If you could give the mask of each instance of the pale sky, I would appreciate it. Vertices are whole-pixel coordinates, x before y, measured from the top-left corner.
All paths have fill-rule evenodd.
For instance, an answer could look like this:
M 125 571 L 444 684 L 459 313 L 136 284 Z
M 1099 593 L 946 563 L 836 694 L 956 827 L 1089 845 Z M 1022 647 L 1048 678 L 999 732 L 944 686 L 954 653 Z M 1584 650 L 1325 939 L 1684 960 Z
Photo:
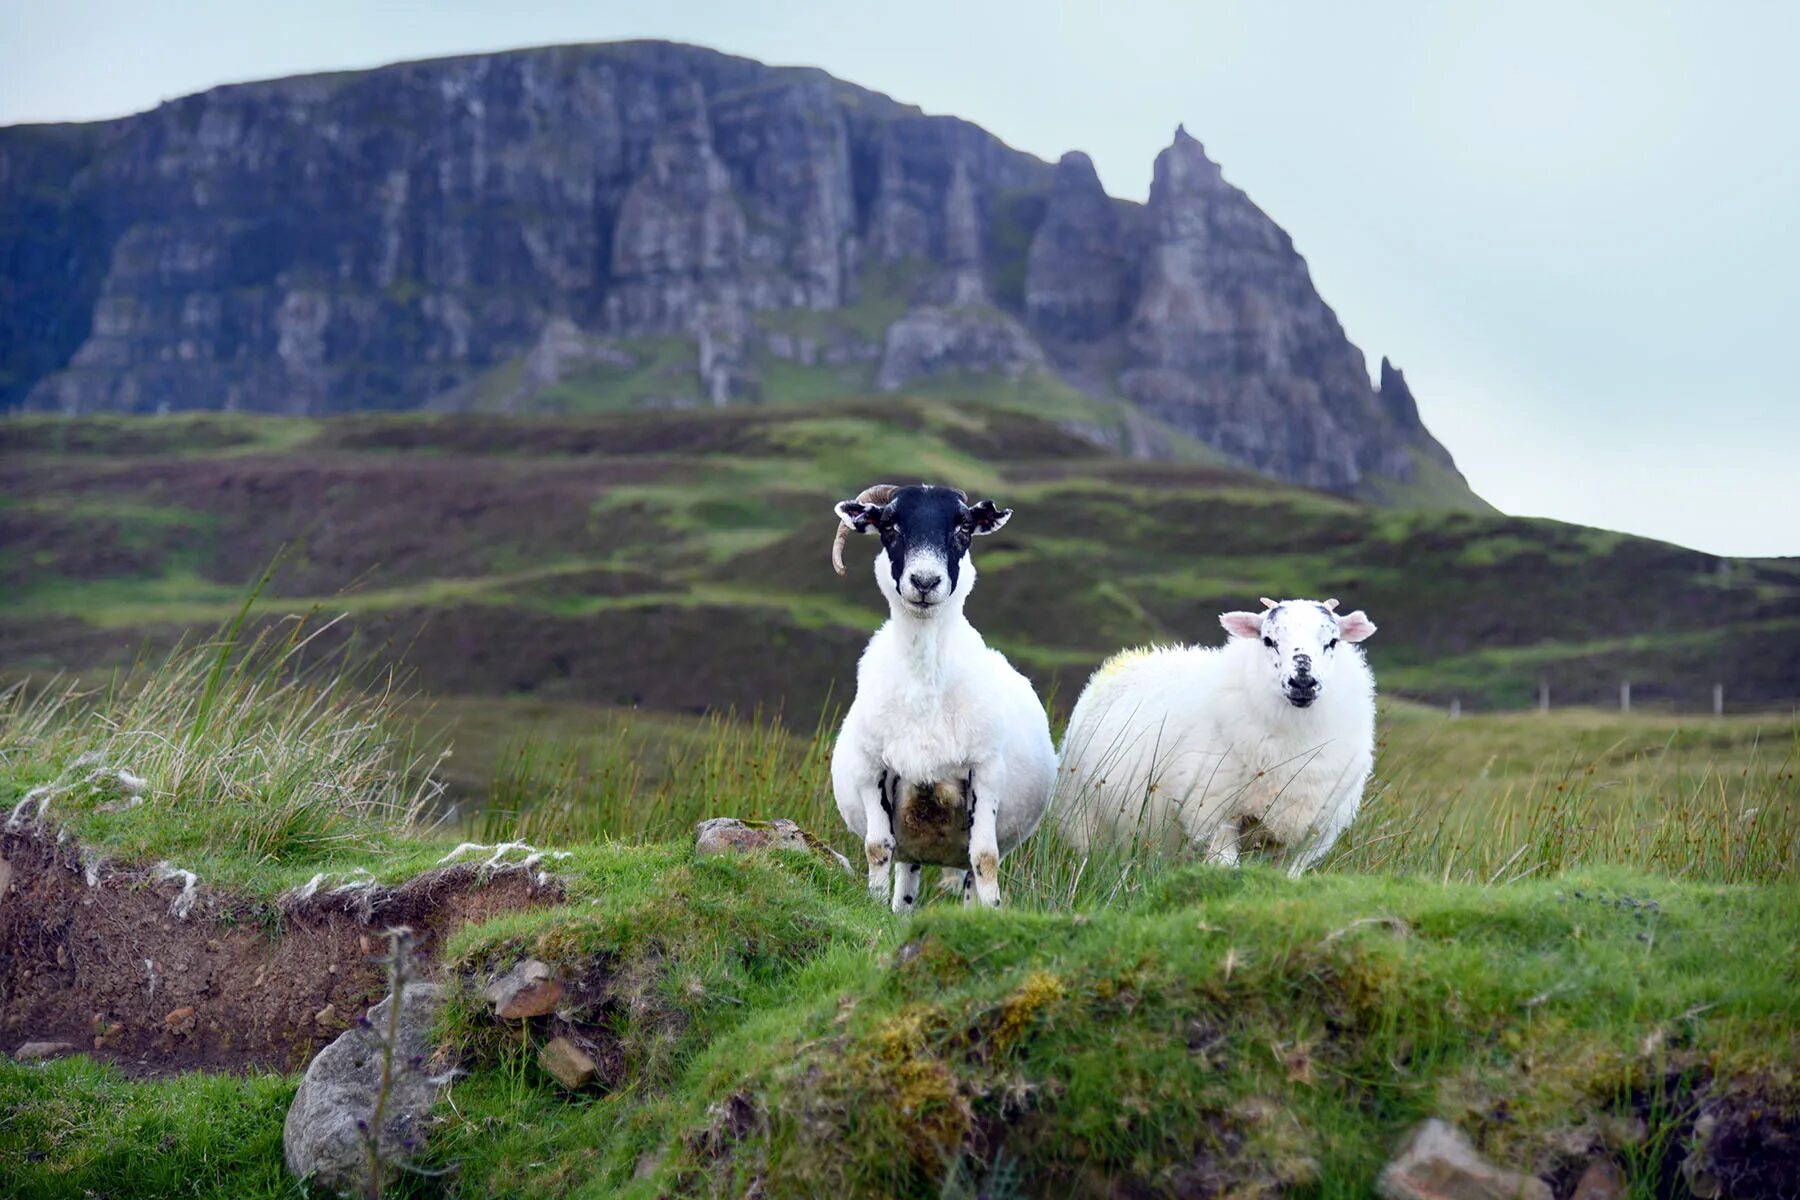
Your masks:
M 537 44 L 656 37 L 695 42 L 773 63 L 814 65 L 932 112 L 956 114 L 1045 159 L 1085 149 L 1114 195 L 1144 197 L 1154 155 L 1183 121 L 1240 187 L 1292 234 L 1321 291 L 1374 367 L 1385 353 L 1406 371 L 1425 419 L 1481 494 L 1504 510 L 1626 530 L 1725 554 L 1800 554 L 1800 392 L 1793 366 L 1800 340 L 1800 5 L 1779 0 L 1461 3 L 1318 0 L 1116 0 L 1079 4 L 970 0 L 597 3 L 156 3 L 0 0 L 0 123 L 112 117 L 227 81 Z

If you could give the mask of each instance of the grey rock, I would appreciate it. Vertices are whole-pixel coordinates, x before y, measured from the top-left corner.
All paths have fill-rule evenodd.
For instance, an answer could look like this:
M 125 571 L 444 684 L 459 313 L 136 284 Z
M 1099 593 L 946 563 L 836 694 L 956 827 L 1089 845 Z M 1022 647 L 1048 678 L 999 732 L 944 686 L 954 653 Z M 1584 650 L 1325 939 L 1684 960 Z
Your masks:
M 1423 430 L 1416 403 L 1402 372 L 1391 364 L 1390 360 L 1385 356 L 1381 359 L 1379 381 L 1377 391 L 1388 418 L 1396 429 L 1408 433 L 1416 433 Z
M 1482 1158 L 1467 1137 L 1447 1123 L 1433 1118 L 1421 1123 L 1405 1138 L 1394 1158 L 1386 1165 L 1377 1180 L 1376 1192 L 1387 1200 L 1554 1200 L 1550 1187 L 1540 1179 L 1499 1167 Z
M 998 373 L 1015 380 L 1030 371 L 1049 368 L 1043 351 L 1022 324 L 999 309 L 977 304 L 953 308 L 930 306 L 914 308 L 889 327 L 876 382 L 881 391 L 898 391 L 919 380 L 948 375 Z
M 30 1061 L 56 1057 L 71 1052 L 75 1049 L 72 1043 L 61 1041 L 32 1041 L 21 1044 L 13 1052 L 12 1057 L 18 1061 Z
M 745 215 L 733 191 L 730 172 L 714 149 L 705 96 L 698 84 L 691 83 L 675 92 L 669 115 L 651 143 L 648 160 L 626 192 L 613 229 L 611 276 L 614 286 L 605 303 L 609 326 L 630 332 L 690 329 L 709 309 L 734 306 L 744 299 L 742 271 L 747 233 Z
M 1568 1200 L 1619 1200 L 1627 1194 L 1626 1180 L 1618 1167 L 1609 1159 L 1598 1159 L 1590 1163 L 1579 1178 Z
M 773 849 L 796 850 L 819 855 L 837 863 L 848 873 L 852 870 L 848 859 L 790 820 L 778 818 L 767 822 L 749 822 L 733 818 L 710 818 L 696 825 L 696 854 L 700 856 L 748 853 Z
M 1030 326 L 1053 337 L 1085 342 L 1100 339 L 1118 328 L 1126 312 L 1127 266 L 1116 203 L 1105 194 L 1089 156 L 1071 151 L 1058 162 L 1045 215 L 1032 240 L 1028 256 L 1024 299 Z
M 481 994 L 495 1016 L 503 1020 L 518 1020 L 550 1014 L 564 995 L 564 985 L 555 979 L 553 969 L 541 960 L 529 959 L 520 962 L 508 971 L 491 981 Z
M 1126 334 L 1131 363 L 1120 379 L 1122 389 L 1142 407 L 1259 470 L 1300 483 L 1337 490 L 1351 490 L 1368 470 L 1406 480 L 1414 467 L 1381 408 L 1361 356 L 1311 284 L 1308 270 L 1285 233 L 1229 182 L 1198 141 L 1179 128 L 1173 143 L 1158 156 L 1136 268 L 1139 286 Z
M 369 1174 L 364 1137 L 357 1123 L 372 1121 L 380 1085 L 383 1054 L 378 1031 L 387 1029 L 391 997 L 368 1010 L 370 1027 L 354 1026 L 320 1051 L 308 1067 L 289 1110 L 283 1130 L 284 1157 L 290 1172 L 320 1188 L 344 1194 L 361 1194 Z M 388 1182 L 423 1143 L 430 1111 L 445 1083 L 424 1064 L 431 1054 L 430 1027 L 445 998 L 441 984 L 411 983 L 404 989 L 393 1075 L 378 1143 Z
M 594 1059 L 567 1037 L 558 1036 L 541 1046 L 538 1057 L 540 1065 L 568 1090 L 578 1090 L 595 1080 L 598 1075 L 598 1066 Z

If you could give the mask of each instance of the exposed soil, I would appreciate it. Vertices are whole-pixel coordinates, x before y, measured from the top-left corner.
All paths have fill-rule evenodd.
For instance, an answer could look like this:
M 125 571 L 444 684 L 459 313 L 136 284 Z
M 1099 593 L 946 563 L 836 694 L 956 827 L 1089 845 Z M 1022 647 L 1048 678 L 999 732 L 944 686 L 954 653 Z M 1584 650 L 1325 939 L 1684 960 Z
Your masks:
M 430 975 L 446 938 L 464 924 L 562 899 L 561 885 L 531 869 L 490 870 L 462 864 L 437 868 L 392 888 L 377 885 L 270 904 L 197 887 L 185 917 L 176 916 L 184 881 L 158 878 L 154 870 L 101 865 L 90 874 L 73 847 L 33 833 L 0 836 L 0 1045 L 8 1049 L 26 1041 L 63 1041 L 143 1075 L 185 1070 L 298 1069 L 385 993 L 382 930 L 398 924 L 414 929 L 419 966 Z

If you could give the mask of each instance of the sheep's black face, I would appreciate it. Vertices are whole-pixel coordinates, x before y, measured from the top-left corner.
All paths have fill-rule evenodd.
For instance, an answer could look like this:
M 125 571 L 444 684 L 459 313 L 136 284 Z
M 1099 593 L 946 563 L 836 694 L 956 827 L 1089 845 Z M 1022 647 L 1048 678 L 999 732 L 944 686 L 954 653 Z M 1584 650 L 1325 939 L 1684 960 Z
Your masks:
M 919 484 L 900 489 L 887 504 L 878 506 L 849 500 L 837 505 L 839 519 L 856 532 L 876 532 L 882 540 L 884 557 L 879 577 L 883 592 L 917 615 L 927 615 L 946 602 L 965 596 L 973 571 L 965 569 L 973 537 L 998 530 L 1010 518 L 1011 510 L 999 510 L 991 500 L 968 506 L 960 490 Z

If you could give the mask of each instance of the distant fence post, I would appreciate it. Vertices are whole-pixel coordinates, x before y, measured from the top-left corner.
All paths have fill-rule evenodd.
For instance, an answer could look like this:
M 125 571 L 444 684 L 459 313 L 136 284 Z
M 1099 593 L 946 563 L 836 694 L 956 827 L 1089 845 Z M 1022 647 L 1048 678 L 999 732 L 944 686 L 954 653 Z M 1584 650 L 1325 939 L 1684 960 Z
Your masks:
M 1540 679 L 1538 690 L 1538 712 L 1543 713 L 1548 713 L 1550 709 L 1550 690 L 1548 682 Z
M 1627 714 L 1631 711 L 1631 684 L 1629 680 L 1623 680 L 1620 686 L 1620 712 Z
M 1461 708 L 1460 699 L 1453 697 L 1450 703 L 1449 712 L 1449 717 L 1453 719 L 1461 717 Z
M 1712 700 L 1713 714 L 1717 717 L 1723 716 L 1724 710 L 1724 685 L 1720 682 L 1715 682 L 1712 689 Z

